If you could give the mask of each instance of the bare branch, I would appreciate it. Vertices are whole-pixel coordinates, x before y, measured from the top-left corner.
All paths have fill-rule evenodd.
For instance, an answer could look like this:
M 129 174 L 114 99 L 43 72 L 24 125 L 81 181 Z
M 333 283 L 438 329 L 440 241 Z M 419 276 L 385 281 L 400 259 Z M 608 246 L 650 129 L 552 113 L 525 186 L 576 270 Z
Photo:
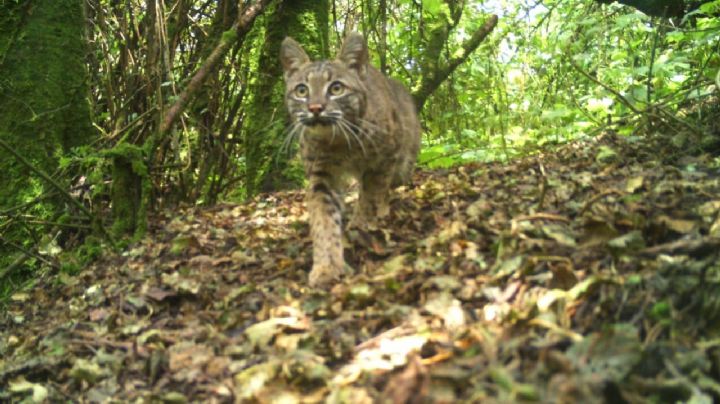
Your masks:
M 215 68 L 238 38 L 242 38 L 251 28 L 256 18 L 262 11 L 272 0 L 259 0 L 248 7 L 241 13 L 231 29 L 222 36 L 219 43 L 191 79 L 184 91 L 180 94 L 175 102 L 168 110 L 164 117 L 160 126 L 160 133 L 165 133 L 170 129 L 192 97 L 195 95 L 208 76 Z
M 419 111 L 423 108 L 424 104 L 429 96 L 452 74 L 457 67 L 467 60 L 472 53 L 484 40 L 495 27 L 498 21 L 498 15 L 492 15 L 485 23 L 484 25 L 474 32 L 472 36 L 462 44 L 462 53 L 448 60 L 447 64 L 441 67 L 438 65 L 437 70 L 429 72 L 423 74 L 420 87 L 413 95 L 417 107 Z

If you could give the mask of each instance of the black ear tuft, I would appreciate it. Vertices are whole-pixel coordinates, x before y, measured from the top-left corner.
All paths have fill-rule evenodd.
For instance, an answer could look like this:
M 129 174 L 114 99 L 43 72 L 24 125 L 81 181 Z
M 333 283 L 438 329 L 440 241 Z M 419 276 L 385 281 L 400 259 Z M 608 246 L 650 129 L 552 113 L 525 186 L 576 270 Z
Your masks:
M 310 61 L 308 56 L 299 43 L 290 37 L 286 37 L 281 44 L 280 54 L 280 58 L 284 73 L 286 78 L 297 70 L 304 64 Z
M 364 77 L 366 73 L 369 56 L 368 48 L 364 38 L 360 33 L 353 32 L 346 37 L 339 54 L 337 58 L 342 62 L 352 69 L 356 70 L 361 77 Z

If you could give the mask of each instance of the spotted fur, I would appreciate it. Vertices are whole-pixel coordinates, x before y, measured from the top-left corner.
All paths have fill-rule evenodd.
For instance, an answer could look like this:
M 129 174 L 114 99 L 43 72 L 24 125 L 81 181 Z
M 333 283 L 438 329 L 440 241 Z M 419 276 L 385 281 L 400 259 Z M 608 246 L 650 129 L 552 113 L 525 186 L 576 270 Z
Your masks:
M 391 187 L 406 182 L 414 167 L 420 144 L 421 129 L 413 101 L 406 89 L 399 83 L 387 77 L 368 63 L 368 49 L 364 38 L 358 34 L 349 34 L 335 60 L 311 61 L 300 45 L 291 38 L 286 38 L 282 44 L 280 57 L 284 70 L 286 86 L 286 106 L 291 117 L 291 127 L 286 143 L 299 136 L 301 154 L 308 182 L 306 198 L 313 245 L 313 265 L 309 278 L 310 285 L 315 287 L 327 285 L 338 279 L 343 272 L 344 264 L 342 241 L 342 195 L 345 176 L 355 177 L 360 185 L 359 198 L 349 225 L 362 228 L 375 227 L 376 221 L 389 213 L 388 195 Z

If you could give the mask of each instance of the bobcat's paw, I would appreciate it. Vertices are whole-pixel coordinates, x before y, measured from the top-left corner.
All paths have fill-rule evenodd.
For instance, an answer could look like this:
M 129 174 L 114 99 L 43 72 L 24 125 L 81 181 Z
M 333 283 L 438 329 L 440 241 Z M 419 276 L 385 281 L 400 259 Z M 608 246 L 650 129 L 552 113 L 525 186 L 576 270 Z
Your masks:
M 314 265 L 309 275 L 309 285 L 314 288 L 317 288 L 327 286 L 339 280 L 342 273 L 342 268 L 336 268 L 332 266 L 328 265 Z

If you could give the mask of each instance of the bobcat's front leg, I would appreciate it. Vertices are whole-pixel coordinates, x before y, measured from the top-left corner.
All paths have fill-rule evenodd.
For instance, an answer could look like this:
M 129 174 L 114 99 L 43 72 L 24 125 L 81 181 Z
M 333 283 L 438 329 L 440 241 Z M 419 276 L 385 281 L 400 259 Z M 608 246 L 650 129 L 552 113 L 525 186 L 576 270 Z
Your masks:
M 342 242 L 342 230 L 341 205 L 340 200 L 326 172 L 318 170 L 311 174 L 307 194 L 307 203 L 313 249 L 313 265 L 309 277 L 309 286 L 316 287 L 327 285 L 338 279 L 344 270 L 344 262 Z

